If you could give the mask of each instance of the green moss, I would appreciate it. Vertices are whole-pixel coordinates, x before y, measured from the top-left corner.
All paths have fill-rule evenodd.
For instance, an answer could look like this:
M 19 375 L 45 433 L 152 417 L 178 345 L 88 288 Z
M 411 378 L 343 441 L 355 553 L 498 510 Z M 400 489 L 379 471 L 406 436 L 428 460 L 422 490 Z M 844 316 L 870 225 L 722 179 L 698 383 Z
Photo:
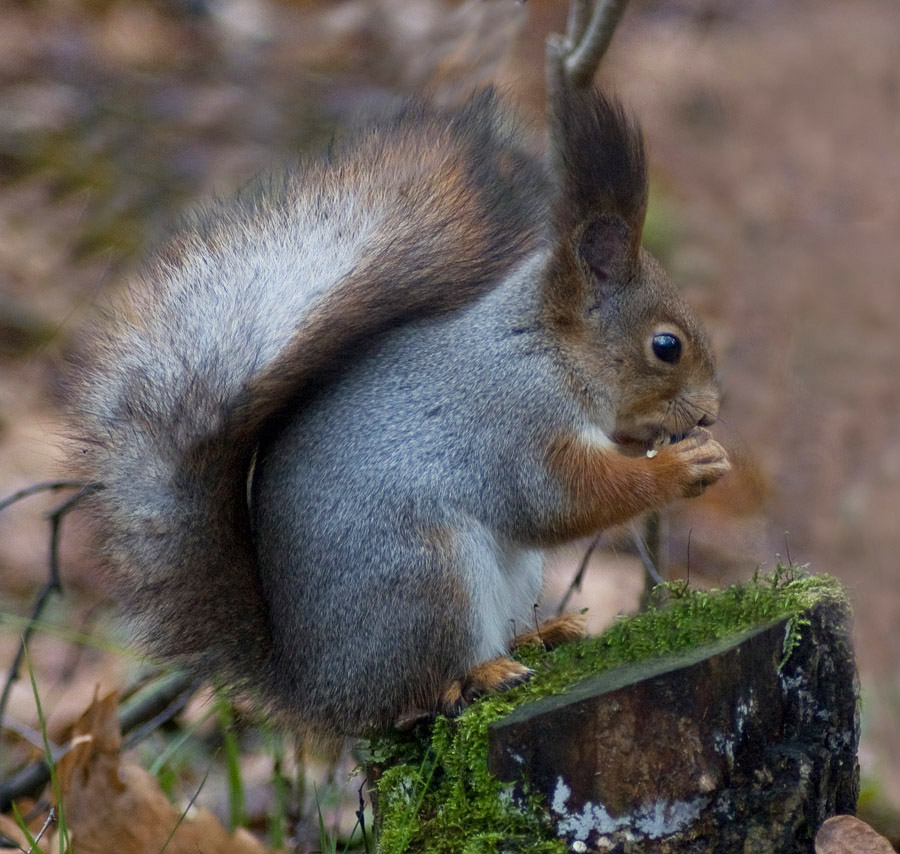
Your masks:
M 792 621 L 785 643 L 785 659 L 791 654 L 807 622 L 803 613 L 817 603 L 846 598 L 837 579 L 808 575 L 799 569 L 779 566 L 772 575 L 756 575 L 749 583 L 711 591 L 691 591 L 680 581 L 657 588 L 650 607 L 638 615 L 621 618 L 603 634 L 547 652 L 534 643 L 517 651 L 515 657 L 537 671 L 529 682 L 510 691 L 480 699 L 455 721 L 440 717 L 430 728 L 424 726 L 407 735 L 386 735 L 366 742 L 367 762 L 383 771 L 378 783 L 381 854 L 424 852 L 436 854 L 475 854 L 505 852 L 528 854 L 562 854 L 567 846 L 556 836 L 536 795 L 528 805 L 513 801 L 511 787 L 492 778 L 486 767 L 489 724 L 521 705 L 562 691 L 589 676 L 629 663 L 689 650 L 786 617 Z

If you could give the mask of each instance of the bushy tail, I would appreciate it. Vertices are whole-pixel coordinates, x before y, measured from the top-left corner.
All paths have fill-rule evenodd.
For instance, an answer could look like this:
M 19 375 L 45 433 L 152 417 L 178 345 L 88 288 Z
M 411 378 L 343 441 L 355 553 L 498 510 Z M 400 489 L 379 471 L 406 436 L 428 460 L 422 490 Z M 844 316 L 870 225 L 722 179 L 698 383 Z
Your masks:
M 109 569 L 116 593 L 149 649 L 254 692 L 277 706 L 277 674 L 270 673 L 270 632 L 254 554 L 247 488 L 256 443 L 267 422 L 357 358 L 372 339 L 409 320 L 452 311 L 474 300 L 537 245 L 544 216 L 544 173 L 507 132 L 493 95 L 484 93 L 453 115 L 411 104 L 397 118 L 348 142 L 335 158 L 307 165 L 197 216 L 157 254 L 121 305 L 98 324 L 83 359 L 73 367 L 74 468 L 98 489 L 89 500 L 99 547 Z

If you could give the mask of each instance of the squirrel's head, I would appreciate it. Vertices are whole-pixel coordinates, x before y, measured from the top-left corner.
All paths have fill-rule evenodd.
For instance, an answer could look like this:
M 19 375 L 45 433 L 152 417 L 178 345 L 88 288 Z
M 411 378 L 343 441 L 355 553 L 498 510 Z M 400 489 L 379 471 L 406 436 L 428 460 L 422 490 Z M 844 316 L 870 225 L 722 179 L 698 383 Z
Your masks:
M 641 452 L 681 438 L 697 426 L 707 426 L 715 422 L 718 415 L 720 394 L 715 364 L 705 331 L 695 315 L 653 257 L 642 249 L 636 273 L 599 303 L 595 311 L 585 316 L 586 330 L 595 343 L 597 354 L 593 374 L 602 384 L 612 418 L 607 432 L 624 450 Z
M 714 361 L 702 326 L 655 259 L 640 246 L 648 195 L 647 167 L 642 135 L 617 102 L 595 91 L 579 91 L 563 88 L 550 112 L 552 165 L 558 188 L 552 211 L 552 247 L 544 273 L 541 304 L 544 323 L 559 343 L 561 362 L 574 390 L 597 425 L 626 451 L 643 452 L 717 420 L 719 391 Z
M 714 359 L 702 325 L 653 256 L 635 245 L 629 227 L 617 217 L 607 215 L 583 228 L 576 238 L 575 264 L 567 272 L 564 291 L 560 279 L 552 301 L 543 306 L 556 333 L 562 364 L 588 415 L 626 452 L 641 453 L 680 438 L 698 426 L 707 426 L 716 421 L 719 407 L 719 390 Z

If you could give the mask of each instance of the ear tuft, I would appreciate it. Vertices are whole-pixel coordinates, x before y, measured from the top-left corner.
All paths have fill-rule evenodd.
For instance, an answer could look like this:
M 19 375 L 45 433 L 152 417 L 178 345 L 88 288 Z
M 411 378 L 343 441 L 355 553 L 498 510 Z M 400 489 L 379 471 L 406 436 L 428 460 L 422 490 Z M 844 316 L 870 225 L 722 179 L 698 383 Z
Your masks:
M 647 203 L 647 167 L 642 135 L 636 123 L 631 120 L 619 102 L 595 90 L 577 89 L 563 81 L 548 102 L 549 155 L 555 190 L 552 206 L 551 238 L 554 242 L 544 274 L 544 297 L 556 322 L 570 322 L 582 317 L 586 308 L 619 286 L 631 281 L 640 268 L 640 244 Z
M 637 259 L 647 204 L 648 186 L 646 157 L 640 128 L 628 115 L 620 103 L 596 90 L 583 91 L 562 89 L 549 106 L 549 122 L 552 163 L 557 183 L 557 193 L 554 205 L 554 218 L 557 235 L 570 234 L 584 224 L 608 216 L 617 217 L 627 226 L 632 260 Z

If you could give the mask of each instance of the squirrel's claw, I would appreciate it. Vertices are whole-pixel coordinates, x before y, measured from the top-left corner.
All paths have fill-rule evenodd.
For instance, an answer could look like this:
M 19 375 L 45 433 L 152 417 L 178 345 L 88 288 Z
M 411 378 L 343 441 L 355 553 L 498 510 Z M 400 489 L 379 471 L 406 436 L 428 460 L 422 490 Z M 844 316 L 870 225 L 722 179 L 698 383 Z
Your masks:
M 417 708 L 412 708 L 402 713 L 395 718 L 393 726 L 396 731 L 401 732 L 408 732 L 420 723 L 424 723 L 432 721 L 435 716 L 435 712 Z

